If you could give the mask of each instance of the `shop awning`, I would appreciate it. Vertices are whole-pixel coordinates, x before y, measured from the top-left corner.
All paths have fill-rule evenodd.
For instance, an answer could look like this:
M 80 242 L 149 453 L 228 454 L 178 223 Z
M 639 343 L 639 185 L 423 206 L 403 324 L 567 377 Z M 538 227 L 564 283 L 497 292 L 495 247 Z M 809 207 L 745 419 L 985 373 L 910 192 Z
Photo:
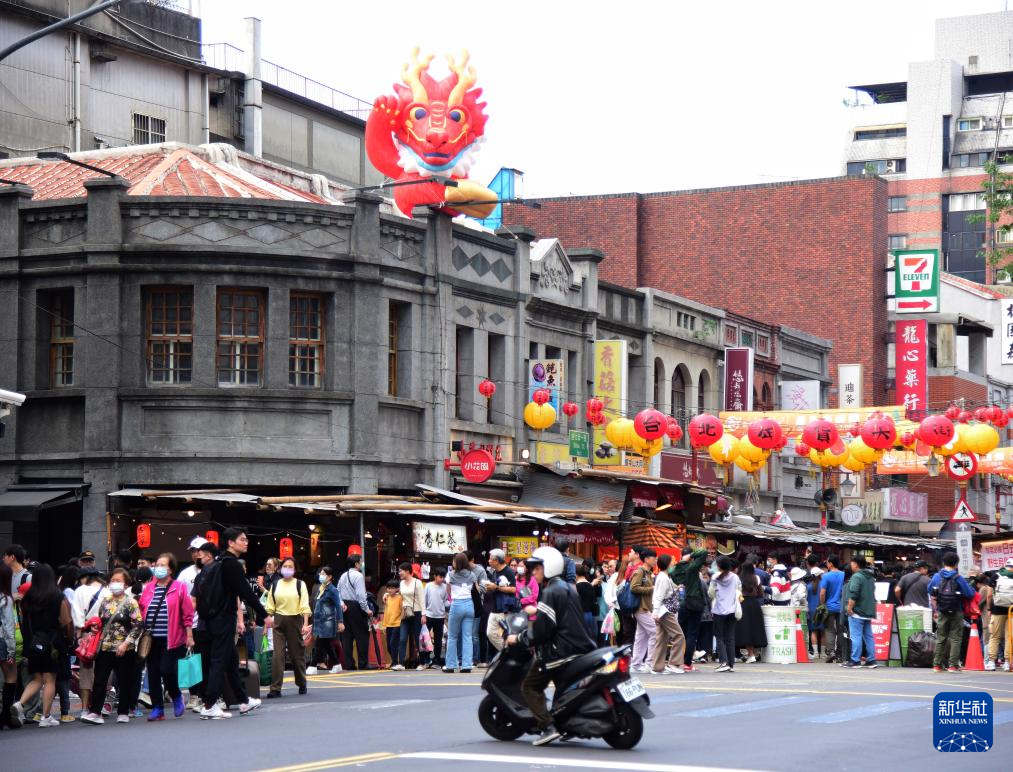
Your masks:
M 849 532 L 831 529 L 825 531 L 813 528 L 792 528 L 763 524 L 744 524 L 709 522 L 699 526 L 689 526 L 688 530 L 709 533 L 727 538 L 749 538 L 799 544 L 830 544 L 859 547 L 894 547 L 931 549 L 952 548 L 954 541 L 946 539 L 919 538 L 912 536 L 899 536 L 861 532 Z
M 549 511 L 558 510 L 580 510 L 606 513 L 618 516 L 624 505 L 627 490 L 625 486 L 617 486 L 606 481 L 589 479 L 578 477 L 561 477 L 551 473 L 533 469 L 527 474 L 524 484 L 524 489 L 520 499 L 520 505 L 534 509 Z
M 56 489 L 48 488 L 44 490 L 23 490 L 9 489 L 5 492 L 0 494 L 0 520 L 27 520 L 34 519 L 38 511 L 72 502 L 80 499 L 82 491 L 81 486 Z

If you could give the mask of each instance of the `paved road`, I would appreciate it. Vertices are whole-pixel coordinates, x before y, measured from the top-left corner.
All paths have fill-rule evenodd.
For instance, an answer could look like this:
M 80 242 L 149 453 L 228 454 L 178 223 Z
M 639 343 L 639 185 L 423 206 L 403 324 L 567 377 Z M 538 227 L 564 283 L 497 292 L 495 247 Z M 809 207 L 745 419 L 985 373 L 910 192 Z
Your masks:
M 475 719 L 481 673 L 446 675 L 436 671 L 326 675 L 311 678 L 309 695 L 298 697 L 288 684 L 283 699 L 268 702 L 252 716 L 216 722 L 200 721 L 192 714 L 152 725 L 136 718 L 130 725 L 87 726 L 76 723 L 44 730 L 32 725 L 15 732 L 0 732 L 0 768 L 29 772 L 71 768 L 78 772 L 133 768 L 149 771 L 194 769 L 307 772 L 353 766 L 376 772 L 506 772 L 529 769 L 602 769 L 671 772 L 693 769 L 732 770 L 781 770 L 791 768 L 830 770 L 936 767 L 957 761 L 940 755 L 932 747 L 930 699 L 939 691 L 988 690 L 996 701 L 995 751 L 962 756 L 955 769 L 992 771 L 1007 767 L 1013 745 L 1013 675 L 1000 673 L 933 674 L 926 670 L 888 669 L 849 671 L 826 665 L 741 665 L 733 675 L 705 671 L 681 676 L 644 676 L 658 718 L 648 722 L 642 743 L 632 752 L 611 751 L 602 741 L 579 741 L 535 749 L 525 742 L 498 743 L 485 736 Z

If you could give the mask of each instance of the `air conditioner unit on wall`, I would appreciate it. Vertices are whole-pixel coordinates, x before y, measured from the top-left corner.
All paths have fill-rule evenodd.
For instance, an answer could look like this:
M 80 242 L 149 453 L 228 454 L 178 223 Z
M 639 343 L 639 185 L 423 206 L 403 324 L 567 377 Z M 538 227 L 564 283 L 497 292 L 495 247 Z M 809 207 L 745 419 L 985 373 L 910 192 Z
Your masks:
M 885 173 L 896 173 L 896 161 L 892 160 L 888 160 L 885 164 Z

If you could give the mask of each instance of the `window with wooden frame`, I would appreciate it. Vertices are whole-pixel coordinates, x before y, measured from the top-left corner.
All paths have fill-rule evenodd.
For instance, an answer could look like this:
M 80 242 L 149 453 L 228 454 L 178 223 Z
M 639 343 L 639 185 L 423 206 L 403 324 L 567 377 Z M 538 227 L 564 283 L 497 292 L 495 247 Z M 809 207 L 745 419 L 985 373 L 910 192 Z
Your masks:
M 146 306 L 148 381 L 154 384 L 188 384 L 192 382 L 193 372 L 193 290 L 189 287 L 161 287 L 148 289 Z
M 388 310 L 388 394 L 392 396 L 398 396 L 398 356 L 399 342 L 398 337 L 399 331 L 397 307 L 394 302 L 390 302 Z
M 220 289 L 217 298 L 217 339 L 216 362 L 218 385 L 253 386 L 261 384 L 264 349 L 264 296 L 259 290 Z
M 292 292 L 290 296 L 289 351 L 289 384 L 294 387 L 319 388 L 323 386 L 324 348 L 324 300 L 320 294 L 298 293 Z
M 73 375 L 74 357 L 74 289 L 49 291 L 46 300 L 46 308 L 48 312 L 50 335 L 50 386 L 54 388 L 72 386 L 74 381 Z

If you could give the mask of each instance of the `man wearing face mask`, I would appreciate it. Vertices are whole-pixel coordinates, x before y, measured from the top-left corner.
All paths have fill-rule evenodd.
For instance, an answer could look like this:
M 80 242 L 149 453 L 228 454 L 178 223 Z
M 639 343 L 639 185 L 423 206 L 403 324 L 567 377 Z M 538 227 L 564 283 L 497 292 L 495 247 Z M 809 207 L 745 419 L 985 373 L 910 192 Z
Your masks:
M 193 580 L 193 587 L 191 593 L 194 608 L 193 625 L 193 633 L 195 644 L 195 651 L 201 655 L 202 675 L 201 682 L 192 686 L 189 690 L 190 696 L 188 708 L 194 712 L 198 713 L 204 708 L 202 696 L 208 676 L 211 653 L 211 638 L 197 611 L 196 595 L 199 593 L 201 582 L 205 575 L 203 568 L 215 561 L 219 551 L 213 542 L 206 542 L 194 554 L 194 565 L 197 570 Z

